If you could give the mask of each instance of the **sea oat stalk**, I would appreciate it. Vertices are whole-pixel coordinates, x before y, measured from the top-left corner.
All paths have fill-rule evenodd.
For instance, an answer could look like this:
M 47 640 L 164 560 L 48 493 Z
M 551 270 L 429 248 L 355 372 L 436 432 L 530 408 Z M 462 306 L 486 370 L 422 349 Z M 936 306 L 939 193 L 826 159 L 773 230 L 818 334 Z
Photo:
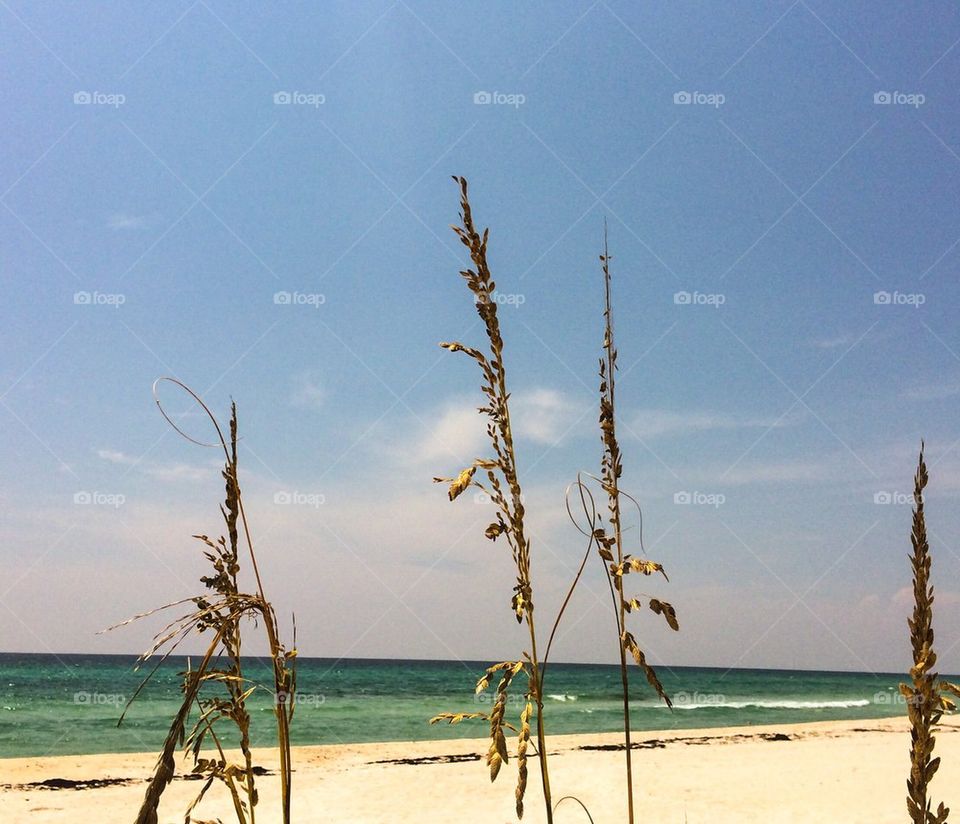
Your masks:
M 937 659 L 933 648 L 934 634 L 932 625 L 934 594 L 930 581 L 931 557 L 925 524 L 924 491 L 929 481 L 922 443 L 914 483 L 914 505 L 911 537 L 914 604 L 912 617 L 908 619 L 913 663 L 910 672 L 911 684 L 901 684 L 900 689 L 906 700 L 908 715 L 911 725 L 911 769 L 908 781 L 907 807 L 912 824 L 945 824 L 950 810 L 941 802 L 934 813 L 927 787 L 940 766 L 940 758 L 932 756 L 935 745 L 934 729 L 944 712 L 955 709 L 954 703 L 947 697 L 947 693 L 960 696 L 960 690 L 956 685 L 940 680 L 934 669 Z
M 449 483 L 449 500 L 454 500 L 470 487 L 482 489 L 496 506 L 495 520 L 486 528 L 485 536 L 492 541 L 501 539 L 508 544 L 517 573 L 510 606 L 517 621 L 527 625 L 530 647 L 515 661 L 505 661 L 490 667 L 476 685 L 478 694 L 487 689 L 493 676 L 499 674 L 500 678 L 492 713 L 441 714 L 430 721 L 456 723 L 466 718 L 482 718 L 489 720 L 491 742 L 487 757 L 491 780 L 495 780 L 508 754 L 503 728 L 518 730 L 516 808 L 518 818 L 523 815 L 531 716 L 536 715 L 536 751 L 539 762 L 547 822 L 553 821 L 543 709 L 542 670 L 538 649 L 531 578 L 531 550 L 524 523 L 525 512 L 521 485 L 518 477 L 501 336 L 494 283 L 487 262 L 488 229 L 481 233 L 475 226 L 468 197 L 467 180 L 455 177 L 460 190 L 461 206 L 461 225 L 452 227 L 469 252 L 473 267 L 460 272 L 473 296 L 478 314 L 484 325 L 489 345 L 487 353 L 458 342 L 445 342 L 440 345 L 450 351 L 464 353 L 476 362 L 482 373 L 482 390 L 487 402 L 478 410 L 488 418 L 487 431 L 493 455 L 489 458 L 478 458 L 455 478 L 435 478 L 437 482 Z M 526 676 L 526 698 L 517 729 L 503 721 L 508 689 L 515 678 L 522 674 Z
M 627 659 L 628 653 L 643 670 L 648 682 L 669 708 L 672 704 L 657 675 L 635 637 L 627 628 L 627 614 L 640 610 L 643 604 L 636 598 L 626 596 L 623 577 L 633 572 L 648 576 L 658 573 L 667 576 L 659 563 L 629 555 L 624 549 L 622 499 L 626 498 L 640 509 L 638 501 L 621 489 L 622 457 L 616 431 L 616 379 L 618 354 L 614 338 L 610 260 L 605 226 L 604 235 L 604 252 L 600 257 L 604 283 L 604 336 L 599 368 L 599 421 L 603 451 L 599 481 L 607 500 L 606 525 L 597 511 L 593 496 L 580 475 L 573 486 L 578 488 L 588 529 L 578 526 L 568 504 L 568 512 L 578 529 L 596 545 L 607 576 L 617 630 L 623 719 L 628 821 L 632 824 L 635 820 L 634 805 L 629 676 Z M 655 598 L 647 598 L 647 605 L 652 611 L 663 616 L 673 631 L 679 628 L 673 605 Z M 642 549 L 642 511 L 640 543 Z
M 193 391 L 177 380 L 167 378 L 192 396 L 213 424 L 226 459 L 222 474 L 225 484 L 225 499 L 221 509 L 227 534 L 214 540 L 205 535 L 193 536 L 204 545 L 204 554 L 212 567 L 212 574 L 200 577 L 208 592 L 137 616 L 118 627 L 174 606 L 193 604 L 194 610 L 173 620 L 156 635 L 152 647 L 140 658 L 141 664 L 157 653 L 161 658 L 128 703 L 132 703 L 160 665 L 190 636 L 212 634 L 198 668 L 183 672 L 182 705 L 174 719 L 136 819 L 136 824 L 157 824 L 160 799 L 174 775 L 176 749 L 182 744 L 193 757 L 193 774 L 205 782 L 186 812 L 185 823 L 191 823 L 193 811 L 216 780 L 228 789 L 238 824 L 255 824 L 258 799 L 250 740 L 250 716 L 245 704 L 257 687 L 245 678 L 241 654 L 243 625 L 251 619 L 264 625 L 273 669 L 272 690 L 280 754 L 281 820 L 290 824 L 291 784 L 291 756 L 290 725 L 294 710 L 296 648 L 288 650 L 279 641 L 276 613 L 264 593 L 244 509 L 238 475 L 236 404 L 232 404 L 228 441 L 211 411 Z M 239 586 L 241 527 L 257 585 L 257 594 L 245 594 Z M 219 730 L 223 722 L 230 722 L 238 739 L 243 763 L 230 763 Z M 188 735 L 186 726 L 193 708 L 198 709 L 198 718 Z M 204 745 L 212 745 L 217 757 L 203 757 Z M 182 434 L 179 429 L 160 407 L 165 418 Z M 222 656 L 226 664 L 215 664 L 215 659 Z M 204 685 L 216 692 L 203 692 Z

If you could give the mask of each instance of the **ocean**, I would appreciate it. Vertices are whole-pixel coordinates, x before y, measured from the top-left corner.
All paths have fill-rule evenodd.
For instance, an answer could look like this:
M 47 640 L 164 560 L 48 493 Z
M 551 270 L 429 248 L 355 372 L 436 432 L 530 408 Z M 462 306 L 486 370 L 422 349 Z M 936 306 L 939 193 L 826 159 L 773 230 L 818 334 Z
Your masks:
M 14 654 L 0 652 L 0 757 L 158 751 L 180 702 L 180 672 L 186 668 L 186 657 L 174 657 L 165 662 L 133 705 L 121 728 L 116 721 L 145 674 L 134 670 L 135 656 Z M 455 726 L 427 724 L 430 717 L 441 712 L 477 712 L 489 709 L 490 696 L 475 696 L 472 688 L 488 663 L 466 662 L 298 658 L 297 705 L 293 723 L 293 741 L 296 745 L 484 737 L 487 729 L 481 720 Z M 879 718 L 906 714 L 897 688 L 901 675 L 680 667 L 657 669 L 676 706 L 672 712 L 656 700 L 638 669 L 632 669 L 632 726 L 637 731 Z M 605 665 L 550 664 L 544 683 L 550 734 L 614 732 L 621 728 L 618 667 Z M 273 695 L 264 687 L 249 699 L 254 746 L 271 746 L 273 726 Z M 247 678 L 264 685 L 271 683 L 268 665 L 252 659 L 247 664 Z M 522 707 L 519 689 L 508 707 L 508 718 L 518 716 Z

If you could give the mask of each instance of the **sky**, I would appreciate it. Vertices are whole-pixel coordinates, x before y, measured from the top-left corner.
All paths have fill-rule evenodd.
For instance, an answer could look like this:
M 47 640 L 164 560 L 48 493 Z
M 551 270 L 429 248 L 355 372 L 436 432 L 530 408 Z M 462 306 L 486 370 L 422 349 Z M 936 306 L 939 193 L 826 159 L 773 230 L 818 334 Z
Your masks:
M 486 451 L 478 377 L 469 359 L 439 350 L 438 341 L 485 342 L 460 271 L 466 256 L 449 227 L 459 213 L 454 174 L 468 177 L 476 221 L 490 227 L 489 256 L 497 287 L 531 536 L 536 613 L 552 620 L 586 548 L 564 512 L 565 487 L 581 472 L 598 471 L 597 382 L 603 296 L 598 257 L 608 223 L 620 368 L 617 411 L 627 489 L 642 502 L 645 553 L 665 566 L 671 581 L 631 581 L 637 593 L 673 602 L 682 628 L 674 634 L 653 614 L 633 616 L 632 629 L 655 663 L 901 672 L 908 664 L 910 489 L 922 438 L 931 475 L 927 496 L 941 668 L 960 672 L 960 326 L 960 113 L 960 19 L 953 4 L 647 2 L 454 3 L 377 0 L 327 4 L 184 1 L 144 5 L 2 1 L 0 5 L 2 152 L 0 156 L 0 651 L 139 653 L 161 624 L 156 617 L 103 635 L 98 631 L 143 610 L 198 593 L 205 563 L 193 533 L 219 534 L 220 457 L 177 436 L 156 409 L 150 386 L 161 375 L 185 381 L 225 420 L 231 398 L 240 409 L 241 480 L 267 593 L 306 656 L 501 660 L 517 656 L 525 640 L 509 609 L 514 574 L 507 549 L 482 537 L 492 506 L 470 494 L 451 504 L 431 478 L 455 473 Z M 563 621 L 553 659 L 605 663 L 618 654 L 603 570 L 593 557 Z M 209 425 L 171 384 L 161 385 L 163 405 L 196 440 L 211 440 Z M 637 518 L 627 536 L 640 554 Z

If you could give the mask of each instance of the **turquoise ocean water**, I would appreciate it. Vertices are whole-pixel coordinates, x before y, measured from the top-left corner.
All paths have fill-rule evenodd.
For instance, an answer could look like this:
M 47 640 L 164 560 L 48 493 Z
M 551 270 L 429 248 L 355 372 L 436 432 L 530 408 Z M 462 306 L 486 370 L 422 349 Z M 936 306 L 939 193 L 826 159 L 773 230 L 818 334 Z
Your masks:
M 0 757 L 158 750 L 180 701 L 178 672 L 186 668 L 186 658 L 174 658 L 165 663 L 131 709 L 122 727 L 115 726 L 126 700 L 132 696 L 143 675 L 134 671 L 134 656 L 0 654 Z M 294 744 L 309 744 L 484 737 L 484 722 L 430 726 L 427 719 L 441 711 L 483 711 L 489 707 L 489 697 L 473 695 L 473 686 L 487 663 L 338 659 L 299 659 L 297 701 L 293 730 Z M 657 670 L 677 707 L 671 712 L 654 699 L 639 671 L 633 670 L 632 726 L 639 731 L 886 717 L 906 714 L 897 690 L 899 675 L 677 667 Z M 602 665 L 550 664 L 545 681 L 551 734 L 616 731 L 620 723 L 618 667 Z M 254 746 L 271 744 L 273 695 L 265 688 L 250 699 Z M 269 684 L 269 669 L 261 662 L 250 660 L 246 676 L 259 683 Z M 518 716 L 521 709 L 519 691 L 507 715 Z

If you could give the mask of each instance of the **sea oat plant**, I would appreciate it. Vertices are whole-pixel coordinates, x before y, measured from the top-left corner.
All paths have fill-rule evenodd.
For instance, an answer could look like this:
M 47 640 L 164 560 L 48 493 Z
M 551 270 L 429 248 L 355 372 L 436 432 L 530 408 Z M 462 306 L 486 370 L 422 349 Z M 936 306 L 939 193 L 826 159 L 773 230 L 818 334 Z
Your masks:
M 603 448 L 600 477 L 588 476 L 599 482 L 607 501 L 607 515 L 605 521 L 599 514 L 593 497 L 581 475 L 571 487 L 578 490 L 588 528 L 579 530 L 591 539 L 587 551 L 595 544 L 607 577 L 617 629 L 623 715 L 628 821 L 634 823 L 634 806 L 629 677 L 627 659 L 628 653 L 642 669 L 649 684 L 670 708 L 672 704 L 658 677 L 632 632 L 627 629 L 627 616 L 644 608 L 639 599 L 625 594 L 624 577 L 632 572 L 648 576 L 659 573 L 667 577 L 661 564 L 625 552 L 622 502 L 624 498 L 636 505 L 641 517 L 640 545 L 642 550 L 642 512 L 637 500 L 621 489 L 622 457 L 616 431 L 616 380 L 618 351 L 615 344 L 612 305 L 610 259 L 605 228 L 604 237 L 604 252 L 600 257 L 605 288 L 604 336 L 599 368 L 599 423 Z M 672 630 L 679 630 L 676 612 L 670 603 L 648 596 L 646 606 L 664 618 Z
M 535 719 L 538 756 L 547 822 L 553 821 L 543 709 L 542 666 L 539 658 L 531 576 L 531 546 L 525 529 L 523 496 L 517 469 L 506 379 L 506 374 L 494 283 L 487 262 L 488 228 L 481 233 L 475 226 L 468 197 L 467 181 L 461 177 L 454 177 L 461 192 L 461 225 L 452 227 L 469 252 L 473 267 L 460 272 L 473 296 L 478 314 L 485 327 L 489 348 L 486 353 L 454 341 L 441 343 L 442 347 L 453 352 L 462 352 L 475 361 L 483 375 L 481 389 L 487 401 L 478 411 L 487 417 L 487 431 L 492 451 L 491 458 L 478 458 L 454 478 L 435 478 L 436 482 L 449 483 L 448 497 L 452 502 L 472 486 L 482 490 L 496 507 L 496 516 L 484 533 L 492 541 L 502 540 L 508 545 L 517 573 L 510 606 L 518 623 L 525 623 L 529 634 L 529 647 L 517 660 L 500 662 L 488 668 L 476 685 L 477 695 L 490 688 L 492 679 L 499 677 L 491 713 L 444 713 L 431 719 L 431 723 L 445 721 L 454 724 L 466 719 L 483 719 L 489 721 L 491 741 L 486 758 L 491 780 L 495 780 L 509 756 L 504 729 L 517 732 L 518 781 L 515 794 L 517 816 L 522 818 L 528 774 L 527 760 L 531 746 L 531 721 Z M 525 679 L 525 698 L 517 727 L 506 722 L 505 717 L 509 689 L 517 678 Z
M 117 627 L 179 605 L 192 604 L 194 610 L 173 620 L 156 635 L 152 647 L 140 657 L 140 665 L 157 654 L 161 657 L 128 703 L 127 709 L 163 662 L 192 634 L 210 639 L 197 667 L 182 673 L 182 704 L 172 723 L 137 817 L 136 824 L 157 824 L 161 796 L 175 775 L 175 752 L 181 745 L 193 758 L 192 774 L 203 780 L 201 789 L 186 811 L 185 824 L 208 824 L 192 817 L 193 812 L 215 781 L 221 782 L 228 791 L 238 824 L 255 824 L 258 797 L 255 782 L 256 771 L 250 745 L 250 716 L 246 702 L 258 687 L 244 676 L 242 657 L 243 627 L 252 621 L 262 623 L 270 653 L 273 677 L 272 692 L 280 757 L 281 813 L 283 824 L 290 824 L 291 772 L 290 726 L 294 710 L 296 648 L 287 650 L 280 641 L 275 610 L 265 596 L 244 509 L 238 475 L 236 404 L 232 404 L 228 441 L 214 415 L 194 391 L 175 379 L 166 379 L 190 394 L 212 423 L 226 459 L 222 474 L 225 484 L 225 500 L 221 508 L 227 534 L 214 540 L 205 535 L 194 535 L 203 545 L 213 573 L 200 578 L 207 592 L 134 617 Z M 247 594 L 240 589 L 241 531 L 256 584 L 256 594 Z M 231 726 L 241 754 L 241 764 L 229 760 L 223 728 Z M 177 427 L 160 406 L 161 413 L 178 432 L 194 442 Z M 186 728 L 195 709 L 198 715 L 189 733 Z M 204 747 L 215 752 L 204 757 Z
M 940 757 L 932 757 L 935 744 L 934 729 L 945 712 L 955 710 L 955 705 L 946 694 L 960 695 L 960 687 L 939 678 L 934 669 L 937 657 L 933 649 L 934 635 L 932 625 L 934 593 L 930 582 L 931 558 L 925 523 L 924 490 L 929 481 L 922 443 L 914 482 L 914 506 L 911 539 L 913 550 L 910 560 L 913 573 L 914 610 L 909 624 L 913 663 L 910 673 L 911 684 L 901 684 L 900 688 L 906 702 L 911 729 L 911 768 L 908 780 L 907 806 L 912 824 L 945 824 L 949 811 L 941 801 L 935 813 L 928 795 L 928 785 L 940 766 Z

